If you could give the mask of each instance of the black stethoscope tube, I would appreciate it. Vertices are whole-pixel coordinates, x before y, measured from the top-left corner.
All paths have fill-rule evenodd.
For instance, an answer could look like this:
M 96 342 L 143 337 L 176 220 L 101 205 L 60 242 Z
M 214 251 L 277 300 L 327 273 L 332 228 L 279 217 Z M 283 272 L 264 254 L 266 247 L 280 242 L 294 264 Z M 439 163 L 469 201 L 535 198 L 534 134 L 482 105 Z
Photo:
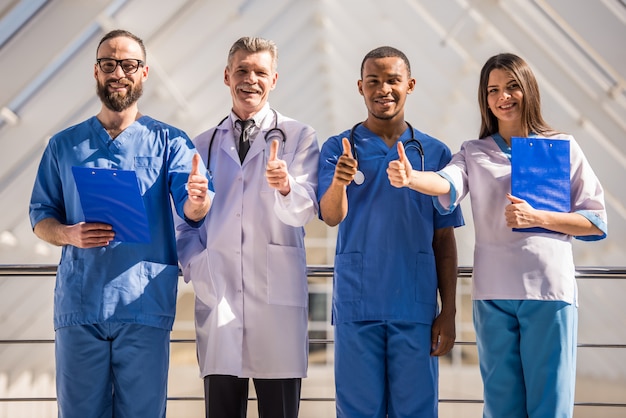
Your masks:
M 274 127 L 270 129 L 265 133 L 264 137 L 266 144 L 272 133 L 278 133 L 281 138 L 283 153 L 284 151 L 286 140 L 286 135 L 282 129 L 278 127 L 278 121 L 277 112 L 273 109 L 271 109 L 274 115 L 275 122 Z M 219 126 L 229 118 L 226 115 L 216 126 L 213 132 L 210 140 L 208 145 L 207 156 L 207 168 L 211 176 L 210 162 L 212 145 L 213 143 Z

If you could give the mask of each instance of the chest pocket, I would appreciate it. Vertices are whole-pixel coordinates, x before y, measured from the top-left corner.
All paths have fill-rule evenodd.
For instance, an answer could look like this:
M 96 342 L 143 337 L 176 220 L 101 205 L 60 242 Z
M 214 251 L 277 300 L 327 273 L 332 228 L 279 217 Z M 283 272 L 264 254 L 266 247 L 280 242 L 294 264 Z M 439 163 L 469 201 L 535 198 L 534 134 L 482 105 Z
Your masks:
M 134 156 L 134 163 L 135 169 L 154 169 L 159 170 L 162 165 L 162 158 L 158 157 L 148 156 Z
M 160 175 L 163 162 L 162 157 L 142 156 L 134 156 L 134 168 L 137 174 L 139 185 L 142 195 L 154 185 Z

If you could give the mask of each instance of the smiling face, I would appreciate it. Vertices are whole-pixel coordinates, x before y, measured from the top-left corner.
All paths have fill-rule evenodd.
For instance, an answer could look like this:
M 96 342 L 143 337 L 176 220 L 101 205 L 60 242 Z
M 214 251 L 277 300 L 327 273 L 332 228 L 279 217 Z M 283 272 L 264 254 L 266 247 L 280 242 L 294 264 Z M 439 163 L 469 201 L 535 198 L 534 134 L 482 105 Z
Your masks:
M 360 93 L 364 98 L 368 113 L 368 118 L 372 117 L 379 120 L 392 120 L 396 118 L 404 118 L 404 107 L 407 95 L 413 91 L 415 84 L 415 79 L 411 78 L 405 62 L 400 57 L 387 57 L 383 58 L 369 58 L 363 64 L 362 79 L 358 81 L 358 88 Z
M 242 119 L 248 119 L 262 109 L 268 99 L 269 92 L 275 88 L 278 76 L 274 69 L 272 56 L 269 51 L 263 51 L 251 53 L 242 50 L 238 50 L 232 57 L 224 73 L 224 83 L 229 86 L 233 103 L 233 112 Z
M 499 68 L 495 68 L 490 72 L 487 84 L 487 102 L 489 109 L 497 119 L 499 128 L 509 130 L 521 127 L 524 102 L 524 95 L 520 85 L 508 71 Z
M 118 65 L 112 73 L 106 73 L 101 70 L 98 64 L 95 64 L 94 71 L 94 76 L 97 82 L 97 93 L 102 102 L 107 108 L 116 112 L 122 112 L 135 104 L 141 96 L 143 92 L 143 81 L 147 80 L 148 72 L 148 68 L 146 65 L 140 66 L 138 70 L 132 74 L 128 74 L 124 72 L 121 65 Z M 108 58 L 117 60 L 128 59 L 146 60 L 140 45 L 135 40 L 122 36 L 109 39 L 101 44 L 97 52 L 97 58 Z

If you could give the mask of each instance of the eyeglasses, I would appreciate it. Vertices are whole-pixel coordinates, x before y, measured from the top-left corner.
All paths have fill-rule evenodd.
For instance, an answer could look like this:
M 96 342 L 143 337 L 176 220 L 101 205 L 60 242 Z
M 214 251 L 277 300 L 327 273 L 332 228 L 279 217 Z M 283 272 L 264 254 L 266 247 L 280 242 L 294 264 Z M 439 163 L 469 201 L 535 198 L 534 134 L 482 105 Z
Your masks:
M 119 65 L 126 74 L 133 74 L 137 72 L 138 68 L 144 66 L 144 61 L 137 59 L 125 59 L 119 60 L 108 58 L 99 58 L 96 60 L 100 69 L 105 73 L 113 73 Z

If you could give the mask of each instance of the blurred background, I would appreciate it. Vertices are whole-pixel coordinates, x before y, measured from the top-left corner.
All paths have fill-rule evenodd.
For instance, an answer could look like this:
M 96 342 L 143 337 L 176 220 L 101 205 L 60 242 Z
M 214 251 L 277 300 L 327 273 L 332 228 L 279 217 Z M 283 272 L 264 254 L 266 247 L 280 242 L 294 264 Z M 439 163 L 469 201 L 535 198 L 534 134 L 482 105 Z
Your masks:
M 97 42 L 107 31 L 122 27 L 142 37 L 148 50 L 149 77 L 140 104 L 141 112 L 184 129 L 192 137 L 213 126 L 231 111 L 230 95 L 222 80 L 228 49 L 240 36 L 260 36 L 274 40 L 279 48 L 278 85 L 270 95 L 271 106 L 316 128 L 320 143 L 366 118 L 366 109 L 356 87 L 363 55 L 377 46 L 390 45 L 405 51 L 411 62 L 417 90 L 407 99 L 406 118 L 413 126 L 446 142 L 454 153 L 463 141 L 476 138 L 480 123 L 477 100 L 478 73 L 484 62 L 495 53 L 512 52 L 522 56 L 532 67 L 540 84 L 544 117 L 555 129 L 575 135 L 605 189 L 609 221 L 609 238 L 596 243 L 573 243 L 577 267 L 619 268 L 626 264 L 626 65 L 626 1 L 617 0 L 213 0 L 0 0 L 0 187 L 0 265 L 55 265 L 61 251 L 36 239 L 28 219 L 28 202 L 39 160 L 50 136 L 99 112 L 93 72 Z M 5 343 L 9 340 L 53 340 L 52 317 L 53 274 L 23 274 L 13 271 L 0 277 L 0 342 L 0 398 L 44 398 L 44 402 L 0 401 L 0 417 L 55 417 L 53 344 Z M 626 403 L 626 351 L 618 346 L 626 344 L 626 279 L 580 278 L 580 343 L 612 347 L 579 347 L 577 403 Z M 301 417 L 334 417 L 332 370 L 332 328 L 329 322 L 331 283 L 330 275 L 311 275 L 310 280 L 310 337 L 323 341 L 311 345 L 310 377 L 303 384 L 303 398 L 324 398 L 303 402 Z M 181 282 L 177 318 L 172 338 L 183 340 L 173 346 L 170 390 L 169 417 L 202 416 L 202 383 L 198 376 L 193 337 L 193 290 Z M 441 362 L 440 399 L 481 399 L 482 391 L 473 344 L 460 344 Z M 315 220 L 307 226 L 307 254 L 309 266 L 332 266 L 337 230 Z M 460 278 L 458 292 L 458 341 L 473 341 L 469 276 Z M 456 230 L 460 266 L 472 267 L 474 234 L 468 198 L 462 203 L 467 225 Z M 481 417 L 481 404 L 441 403 L 441 417 Z M 576 406 L 576 417 L 625 417 L 626 408 Z M 379 216 L 393 216 L 394 207 Z

